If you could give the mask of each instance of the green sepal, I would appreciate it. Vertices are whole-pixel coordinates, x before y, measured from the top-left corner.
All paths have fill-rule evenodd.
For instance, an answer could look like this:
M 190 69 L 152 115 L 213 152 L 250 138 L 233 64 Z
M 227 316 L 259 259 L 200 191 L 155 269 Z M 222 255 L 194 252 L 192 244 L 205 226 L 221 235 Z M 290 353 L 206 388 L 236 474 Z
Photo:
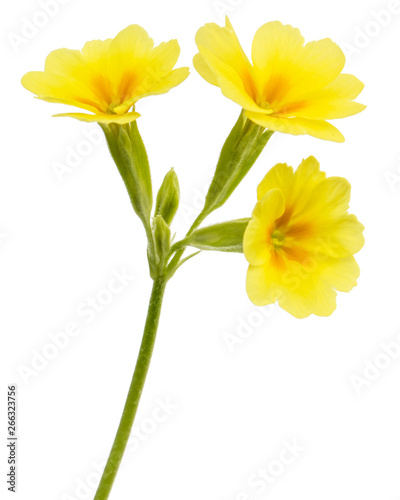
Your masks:
M 152 205 L 152 190 L 149 164 L 146 152 L 135 121 L 132 124 L 124 125 L 111 124 L 111 126 L 101 125 L 106 137 L 107 143 L 111 154 L 125 183 L 133 208 L 145 225 L 149 224 Z
M 205 205 L 202 212 L 202 219 L 221 206 L 225 203 L 256 161 L 272 135 L 274 131 L 267 130 L 247 119 L 243 111 L 228 137 L 223 147 L 216 169 L 215 173 L 208 191 L 206 197 Z
M 152 185 L 149 161 L 146 149 L 143 141 L 138 129 L 137 121 L 136 120 L 130 123 L 130 136 L 132 147 L 133 163 L 137 165 L 137 171 L 140 178 L 140 183 L 144 193 L 145 193 L 147 204 L 147 208 L 146 212 L 150 215 L 153 203 Z
M 178 177 L 172 168 L 166 175 L 160 188 L 157 195 L 155 209 L 155 216 L 159 215 L 163 218 L 167 225 L 170 225 L 179 207 L 180 191 Z
M 209 226 L 196 230 L 187 238 L 183 242 L 185 245 L 194 247 L 201 250 L 243 253 L 243 239 L 246 228 L 250 220 L 249 218 L 230 221 Z

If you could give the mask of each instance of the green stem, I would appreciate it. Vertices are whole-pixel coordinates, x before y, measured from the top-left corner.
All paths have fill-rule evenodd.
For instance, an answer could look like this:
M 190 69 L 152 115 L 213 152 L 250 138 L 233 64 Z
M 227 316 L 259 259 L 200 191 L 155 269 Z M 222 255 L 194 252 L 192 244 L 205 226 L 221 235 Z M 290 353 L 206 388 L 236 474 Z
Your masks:
M 109 496 L 129 439 L 131 431 L 149 368 L 155 342 L 166 284 L 165 278 L 158 278 L 154 282 L 150 300 L 144 332 L 139 354 L 123 412 L 118 429 L 108 460 L 95 496 L 94 500 L 107 500 Z
M 175 255 L 171 260 L 167 267 L 167 271 L 173 271 L 179 263 L 181 258 L 185 252 L 186 246 L 181 241 L 173 245 L 171 249 L 171 255 L 176 251 Z M 184 239 L 185 239 L 193 233 L 204 220 L 208 214 L 203 210 L 196 219 L 188 231 Z

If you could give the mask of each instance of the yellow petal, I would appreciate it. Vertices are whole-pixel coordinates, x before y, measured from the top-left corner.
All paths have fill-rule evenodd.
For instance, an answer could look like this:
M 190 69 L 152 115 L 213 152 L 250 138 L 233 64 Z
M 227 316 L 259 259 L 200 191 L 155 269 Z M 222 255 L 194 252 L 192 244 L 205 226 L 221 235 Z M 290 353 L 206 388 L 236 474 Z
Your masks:
M 221 27 L 214 23 L 210 23 L 199 29 L 196 35 L 196 43 L 199 48 L 205 49 L 209 52 L 213 53 L 215 57 L 236 71 L 244 83 L 249 77 L 251 69 L 251 65 L 240 44 L 238 39 L 228 18 L 226 18 L 226 27 Z
M 346 214 L 342 216 L 331 220 L 319 218 L 314 218 L 313 222 L 315 231 L 318 236 L 312 241 L 303 240 L 301 243 L 303 249 L 311 253 L 315 252 L 321 259 L 333 257 L 338 258 L 345 258 L 359 252 L 364 245 L 365 241 L 363 234 L 364 227 L 357 219 L 354 215 Z
M 177 86 L 187 79 L 189 75 L 189 68 L 185 67 L 182 67 L 169 72 L 163 77 L 155 81 L 151 81 L 147 82 L 148 86 L 146 89 L 146 82 L 142 83 L 142 86 L 138 90 L 137 98 L 141 98 L 151 95 L 157 95 L 161 94 L 166 93 L 173 88 Z
M 261 200 L 267 192 L 273 189 L 280 189 L 284 196 L 286 201 L 290 195 L 294 179 L 293 168 L 285 164 L 278 164 L 271 168 L 259 185 L 257 189 L 257 199 Z
M 342 259 L 331 259 L 311 265 L 308 268 L 297 264 L 292 266 L 290 270 L 286 272 L 283 281 L 290 285 L 282 289 L 279 299 L 279 305 L 288 312 L 299 319 L 307 317 L 313 314 L 320 316 L 328 316 L 332 314 L 336 307 L 336 291 L 348 292 L 357 285 L 357 280 L 359 276 L 359 268 L 353 256 Z
M 313 193 L 316 186 L 326 178 L 326 174 L 320 170 L 320 165 L 316 158 L 311 156 L 306 159 L 304 159 L 294 173 L 294 181 L 292 191 L 290 197 L 287 201 L 287 203 L 290 207 L 291 213 L 294 218 L 305 209 L 303 208 L 308 205 L 309 199 L 313 197 Z
M 271 71 L 271 66 L 282 61 L 287 61 L 293 58 L 293 52 L 298 52 L 303 46 L 305 41 L 299 30 L 289 25 L 284 25 L 278 21 L 273 21 L 265 24 L 258 29 L 253 40 L 252 51 L 252 57 L 253 63 L 258 69 L 263 70 Z
M 279 299 L 279 305 L 288 312 L 298 318 L 303 318 L 313 314 L 320 316 L 330 316 L 336 308 L 336 291 L 348 292 L 357 285 L 357 280 L 360 273 L 358 265 L 353 256 L 342 258 L 331 258 L 315 254 L 309 256 L 303 263 L 291 262 L 287 264 L 287 270 L 281 275 L 281 281 L 277 285 L 281 290 L 281 295 Z M 271 269 L 265 268 L 266 275 L 271 274 Z
M 265 112 L 262 108 L 257 105 L 251 91 L 245 88 L 246 81 L 243 80 L 235 69 L 221 60 L 205 47 L 199 46 L 200 54 L 203 58 L 216 77 L 218 85 L 225 96 L 238 104 L 243 108 L 247 110 L 251 110 L 257 112 Z
M 338 100 L 343 99 L 353 100 L 363 91 L 364 85 L 360 80 L 353 75 L 342 73 L 334 80 L 320 91 L 320 93 L 313 92 L 314 97 L 318 97 L 322 95 L 326 98 L 328 97 L 332 99 Z
M 49 97 L 59 97 L 63 94 L 71 100 L 80 102 L 84 105 L 89 103 L 98 109 L 106 109 L 106 103 L 104 103 L 104 96 L 98 92 L 98 88 L 96 84 L 96 76 L 107 73 L 106 58 L 106 52 L 110 44 L 111 40 L 103 41 L 86 42 L 82 52 L 77 50 L 59 49 L 52 52 L 47 56 L 45 64 L 45 70 L 42 74 L 43 80 L 50 82 L 53 88 L 46 94 L 37 94 Z
M 286 95 L 285 99 L 290 100 L 301 94 L 302 90 L 301 87 L 307 91 L 324 87 L 332 82 L 340 74 L 344 67 L 345 63 L 345 56 L 341 48 L 330 39 L 327 38 L 322 40 L 310 42 L 305 45 L 304 49 L 300 51 L 302 59 L 297 62 L 300 68 L 300 74 L 297 78 L 296 88 L 293 88 L 291 92 Z
M 357 78 L 351 75 L 343 74 L 337 77 L 332 83 L 321 89 L 312 92 L 308 92 L 302 96 L 300 96 L 298 101 L 287 104 L 274 111 L 278 114 L 288 117 L 292 116 L 310 118 L 325 119 L 334 119 L 348 117 L 363 111 L 366 107 L 365 105 L 352 101 L 362 90 L 364 86 Z
M 288 312 L 299 319 L 307 317 L 313 314 L 320 316 L 329 316 L 336 309 L 336 293 L 331 283 L 323 277 L 323 273 L 326 267 L 326 262 L 321 262 L 316 258 L 309 256 L 301 263 L 293 261 L 287 263 L 286 271 L 283 272 L 281 278 L 282 294 L 279 300 L 279 305 Z
M 214 85 L 220 86 L 224 95 L 246 109 L 260 112 L 262 109 L 255 103 L 256 91 L 253 75 L 253 69 L 240 44 L 238 39 L 228 18 L 226 18 L 226 27 L 221 27 L 214 23 L 207 24 L 198 31 L 196 37 L 196 43 L 200 53 L 194 57 L 195 68 L 205 80 Z
M 77 50 L 72 50 L 63 48 L 52 51 L 47 57 L 45 63 L 45 71 L 55 75 L 57 75 L 69 78 L 74 77 L 79 68 L 85 64 L 85 60 L 81 51 Z
M 124 69 L 135 61 L 143 59 L 147 57 L 154 46 L 154 41 L 149 36 L 146 30 L 138 25 L 130 25 L 117 34 L 117 36 L 111 41 L 108 52 L 109 61 L 112 65 L 111 72 L 115 71 L 119 62 Z
M 296 118 L 297 124 L 300 128 L 301 126 L 304 131 L 304 133 L 316 138 L 341 143 L 345 141 L 345 138 L 337 128 L 328 122 L 323 120 L 315 120 L 303 118 Z
M 270 253 L 270 245 L 271 247 L 270 237 L 273 227 L 274 221 L 283 215 L 285 208 L 285 202 L 282 192 L 278 189 L 272 189 L 257 203 L 245 232 L 243 242 L 243 248 L 244 254 L 249 263 L 256 266 L 262 264 L 267 260 Z
M 95 40 L 86 42 L 82 50 L 86 62 L 96 63 L 105 59 L 111 43 L 113 39 L 107 39 L 105 40 Z
M 349 292 L 357 285 L 357 281 L 360 275 L 360 270 L 358 264 L 353 256 L 348 256 L 350 257 L 339 259 L 331 259 L 325 263 L 325 267 L 322 274 L 324 280 L 330 283 L 330 285 L 338 291 L 345 292 Z
M 279 301 L 279 305 L 285 310 L 296 318 L 301 319 L 308 317 L 312 314 L 319 316 L 326 317 L 330 316 L 336 310 L 336 299 L 337 293 L 332 287 L 321 285 L 314 286 L 302 289 L 300 294 L 285 294 Z
M 282 294 L 280 287 L 273 280 L 268 272 L 268 268 L 262 265 L 258 266 L 250 265 L 247 272 L 246 283 L 246 291 L 251 301 L 258 306 L 263 306 L 275 303 Z
M 163 42 L 153 49 L 152 49 L 150 57 L 150 62 L 154 61 L 156 65 L 155 69 L 159 74 L 165 73 L 171 71 L 177 62 L 179 58 L 180 54 L 180 47 L 178 41 L 174 39 L 167 42 Z
M 21 82 L 24 87 L 31 92 L 37 95 L 38 98 L 47 102 L 61 103 L 70 105 L 94 112 L 98 111 L 98 105 L 92 93 L 87 92 L 74 82 L 65 81 L 62 77 L 44 72 L 29 72 L 22 77 Z
M 299 117 L 311 119 L 319 119 L 326 120 L 343 118 L 355 115 L 363 111 L 366 107 L 365 105 L 353 101 L 341 100 L 334 101 L 326 100 L 321 101 L 315 100 L 309 100 L 309 101 L 302 103 L 301 106 L 296 105 L 296 109 L 292 111 L 296 117 Z
M 309 263 L 305 266 L 295 262 L 286 263 L 286 268 L 278 269 L 269 263 L 258 266 L 250 266 L 248 271 L 246 287 L 250 300 L 257 305 L 262 306 L 278 301 L 280 307 L 297 318 L 304 318 L 314 314 L 320 316 L 330 316 L 336 308 L 336 292 L 333 285 L 337 285 L 339 289 L 345 288 L 345 283 L 339 280 L 345 279 L 343 272 L 345 266 L 341 264 L 335 269 L 337 262 L 323 263 Z M 348 285 L 354 284 L 354 275 L 346 281 Z
M 269 115 L 265 115 L 258 113 L 247 111 L 246 116 L 255 123 L 271 130 L 294 135 L 303 135 L 307 134 L 314 137 L 335 142 L 344 142 L 345 139 L 338 129 L 326 121 L 320 120 L 314 120 L 302 118 L 281 118 Z
M 304 216 L 308 214 L 312 215 L 316 221 L 321 221 L 332 220 L 346 214 L 349 206 L 351 191 L 351 185 L 345 178 L 339 177 L 330 177 L 323 180 L 313 189 L 312 194 L 307 205 L 302 212 Z
M 81 121 L 88 122 L 95 122 L 108 124 L 111 123 L 125 124 L 134 121 L 142 115 L 135 112 L 131 112 L 120 115 L 114 114 L 108 114 L 104 113 L 100 114 L 92 115 L 81 113 L 65 113 L 53 115 L 55 117 L 69 117 L 77 119 Z
M 218 84 L 216 74 L 212 70 L 203 57 L 199 52 L 193 57 L 193 63 L 196 70 L 200 75 L 205 80 L 212 85 L 217 86 Z
M 304 39 L 298 30 L 288 25 L 285 26 L 278 22 L 271 22 L 263 26 L 257 31 L 253 43 L 253 62 L 257 70 L 258 85 L 261 98 L 270 104 L 273 109 L 293 101 L 306 92 L 324 87 L 335 79 L 341 72 L 345 63 L 345 57 L 341 48 L 329 39 L 311 42 L 303 46 Z
M 291 219 L 295 221 L 298 216 L 307 205 L 314 189 L 325 177 L 325 173 L 320 171 L 320 167 L 318 161 L 313 157 L 309 157 L 302 162 L 295 172 L 285 164 L 278 164 L 271 169 L 264 178 L 258 187 L 257 192 L 258 200 L 271 189 L 280 189 L 285 196 L 286 211 L 290 213 Z

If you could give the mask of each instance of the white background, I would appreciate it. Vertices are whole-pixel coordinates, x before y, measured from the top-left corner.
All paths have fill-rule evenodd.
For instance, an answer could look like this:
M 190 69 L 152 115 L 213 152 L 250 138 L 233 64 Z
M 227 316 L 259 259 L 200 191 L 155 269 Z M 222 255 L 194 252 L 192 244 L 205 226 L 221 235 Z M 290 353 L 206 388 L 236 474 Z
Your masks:
M 388 0 L 285 1 L 225 0 L 226 9 L 247 53 L 259 25 L 275 19 L 299 27 L 308 41 L 330 37 L 350 52 L 345 70 L 364 80 L 366 87 L 358 100 L 369 106 L 361 115 L 334 122 L 347 138 L 343 145 L 310 138 L 275 134 L 265 152 L 230 201 L 209 220 L 216 221 L 249 216 L 255 203 L 255 188 L 270 167 L 280 161 L 296 166 L 312 153 L 329 175 L 345 176 L 353 184 L 351 209 L 365 226 L 366 246 L 357 256 L 362 272 L 358 287 L 349 294 L 339 294 L 337 310 L 332 317 L 297 320 L 276 307 L 266 308 L 264 317 L 245 295 L 246 262 L 242 255 L 203 254 L 184 266 L 168 286 L 155 354 L 137 418 L 140 435 L 131 442 L 110 498 L 218 500 L 290 499 L 327 500 L 399 500 L 400 360 L 388 360 L 381 344 L 399 340 L 400 233 L 399 228 L 400 189 L 399 98 L 400 9 L 377 24 L 373 15 L 394 5 Z M 1 54 L 2 138 L 0 181 L 1 426 L 2 470 L 6 471 L 6 384 L 19 384 L 19 499 L 23 500 L 81 500 L 93 498 L 97 469 L 108 454 L 120 416 L 136 358 L 151 285 L 147 270 L 144 233 L 130 205 L 122 182 L 102 140 L 59 182 L 54 169 L 57 162 L 66 165 L 68 151 L 84 147 L 85 133 L 97 131 L 97 127 L 69 119 L 52 119 L 51 114 L 67 111 L 64 106 L 37 101 L 19 83 L 26 71 L 42 69 L 46 55 L 57 47 L 80 49 L 87 40 L 112 37 L 130 23 L 143 25 L 157 43 L 177 37 L 183 51 L 178 65 L 192 67 L 190 79 L 168 94 L 139 102 L 139 125 L 150 155 L 155 188 L 172 165 L 180 178 L 182 207 L 173 226 L 181 237 L 196 214 L 225 137 L 236 119 L 240 109 L 199 77 L 192 66 L 195 33 L 205 22 L 221 22 L 224 2 L 176 0 L 63 2 L 54 18 L 42 21 L 40 1 L 23 0 L 3 5 Z M 77 307 L 106 288 L 114 272 L 125 270 L 134 278 L 89 324 L 77 312 Z M 81 332 L 55 354 L 48 334 L 61 332 L 74 321 Z M 44 351 L 54 357 L 25 383 L 19 372 Z M 280 469 L 277 463 L 286 440 L 302 448 L 294 462 Z M 44 23 L 26 43 L 12 45 L 27 19 Z M 376 360 L 380 367 L 358 392 L 351 380 Z M 264 489 L 262 481 L 252 485 L 258 470 L 269 466 L 280 474 Z M 152 416 L 161 401 L 169 400 L 174 407 L 157 423 Z M 249 337 L 229 350 L 225 338 L 238 333 Z M 8 495 L 3 471 L 0 497 Z

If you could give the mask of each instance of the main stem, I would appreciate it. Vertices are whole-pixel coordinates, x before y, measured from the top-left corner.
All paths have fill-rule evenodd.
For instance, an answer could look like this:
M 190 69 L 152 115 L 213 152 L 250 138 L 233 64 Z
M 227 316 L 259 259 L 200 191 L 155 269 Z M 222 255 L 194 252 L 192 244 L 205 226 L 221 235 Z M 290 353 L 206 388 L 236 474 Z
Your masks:
M 107 500 L 109 496 L 122 459 L 125 450 L 128 442 L 141 396 L 149 368 L 154 347 L 166 283 L 165 278 L 158 278 L 154 282 L 149 304 L 142 342 L 135 369 L 122 415 L 118 429 L 108 460 L 95 496 L 94 500 Z

